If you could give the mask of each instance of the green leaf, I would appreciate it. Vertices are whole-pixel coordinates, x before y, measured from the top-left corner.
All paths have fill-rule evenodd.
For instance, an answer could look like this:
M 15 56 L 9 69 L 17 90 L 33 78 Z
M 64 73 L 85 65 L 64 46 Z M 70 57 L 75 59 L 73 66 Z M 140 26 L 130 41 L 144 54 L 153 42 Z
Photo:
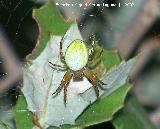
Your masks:
M 26 101 L 24 97 L 25 96 L 19 96 L 17 103 L 15 107 L 13 107 L 13 111 L 15 116 L 16 125 L 17 129 L 22 129 L 23 126 L 23 129 L 31 129 L 34 125 L 32 119 L 32 113 L 28 111 Z
M 114 66 L 116 66 L 120 64 L 120 60 L 121 61 L 119 56 L 117 50 L 105 50 L 103 54 L 103 60 L 102 58 L 104 65 L 105 65 L 107 70 L 108 70 Z
M 52 93 L 56 90 L 60 83 L 66 71 L 61 71 L 50 68 L 48 61 L 58 64 L 62 64 L 59 58 L 59 43 L 62 37 L 63 36 L 52 36 L 46 47 L 39 57 L 32 61 L 32 65 L 24 69 L 24 79 L 23 86 L 22 90 L 26 98 L 28 105 L 28 109 L 31 111 L 37 111 L 36 113 L 38 117 L 38 122 L 42 128 L 46 128 L 50 126 L 58 126 L 66 124 L 71 124 L 71 125 L 75 124 L 75 121 L 80 114 L 92 103 L 96 101 L 97 99 L 94 89 L 89 81 L 84 77 L 83 81 L 76 82 L 71 79 L 67 92 L 68 96 L 67 100 L 67 104 L 65 107 L 64 100 L 64 96 L 63 92 L 59 92 L 61 93 L 53 99 Z M 108 71 L 103 77 L 103 82 L 108 84 L 104 86 L 108 90 L 100 90 L 100 95 L 102 99 L 109 95 L 116 90 L 126 83 L 128 76 L 130 70 L 135 61 L 134 59 L 127 62 L 123 62 L 117 67 L 112 68 L 112 70 Z M 63 45 L 63 52 L 64 54 L 67 48 L 74 39 L 82 39 L 82 38 L 78 29 L 77 24 L 73 24 L 66 33 L 65 38 Z M 128 85 L 122 94 L 123 97 L 127 90 L 128 92 Z M 120 106 L 113 108 L 114 112 L 121 107 L 122 103 Z M 105 120 L 102 117 L 100 121 Z M 110 110 L 112 115 L 114 113 Z M 98 123 L 98 118 L 97 121 Z
M 52 0 L 49 0 L 46 4 L 39 9 L 34 9 L 33 12 L 33 16 L 36 21 L 37 21 L 39 28 L 40 34 L 39 39 L 36 46 L 34 50 L 30 56 L 30 59 L 35 59 L 43 50 L 46 46 L 46 43 L 49 41 L 51 33 L 52 34 L 57 35 L 61 35 L 65 33 L 67 30 L 70 24 L 65 22 L 64 19 L 60 13 L 56 6 Z
M 123 107 L 123 103 L 126 95 L 129 89 L 130 89 L 130 85 L 128 84 L 126 84 L 114 92 L 110 95 L 104 98 L 99 101 L 98 101 L 92 105 L 90 105 L 86 111 L 76 120 L 76 124 L 80 126 L 85 126 L 85 127 L 96 124 L 107 121 L 111 120 L 113 116 L 113 114 L 121 108 Z
M 146 113 L 138 101 L 136 97 L 132 94 L 133 95 L 128 96 L 126 102 L 126 104 L 123 110 L 121 111 L 123 112 L 119 112 L 113 121 L 113 123 L 116 129 L 155 129 L 155 128 L 149 119 Z
M 83 40 L 76 23 L 72 24 L 69 29 L 68 28 L 69 24 L 65 23 L 59 12 L 51 0 L 47 4 L 40 9 L 36 9 L 33 14 L 37 21 L 39 25 L 40 33 L 40 37 L 37 46 L 32 53 L 28 60 L 32 63 L 24 68 L 23 85 L 22 91 L 26 99 L 28 105 L 28 109 L 35 114 L 36 118 L 35 124 L 38 126 L 45 129 L 51 126 L 71 125 L 70 127 L 77 126 L 75 127 L 81 126 L 82 127 L 94 124 L 112 119 L 112 115 L 119 109 L 122 107 L 124 99 L 130 87 L 128 84 L 124 85 L 128 80 L 128 74 L 134 63 L 136 59 L 133 59 L 127 62 L 120 62 L 119 56 L 115 51 L 111 51 L 105 50 L 103 54 L 103 59 L 106 68 L 109 71 L 102 76 L 102 81 L 108 85 L 103 86 L 108 90 L 100 90 L 100 96 L 98 100 L 97 99 L 95 92 L 90 82 L 84 77 L 82 81 L 75 82 L 71 78 L 67 92 L 67 105 L 64 104 L 64 95 L 62 91 L 58 96 L 54 97 L 53 98 L 52 94 L 59 86 L 64 75 L 66 71 L 62 70 L 56 70 L 51 68 L 48 62 L 63 65 L 63 64 L 59 58 L 59 49 L 60 41 L 62 38 L 62 34 L 66 33 L 64 37 L 63 48 L 63 52 L 64 54 L 67 48 L 73 40 L 77 39 L 81 39 Z M 89 117 L 91 112 L 93 117 Z M 110 104 L 113 100 L 114 104 Z M 93 119 L 94 115 L 96 119 Z M 69 30 L 66 32 L 67 29 Z M 92 112 L 95 111 L 95 113 Z

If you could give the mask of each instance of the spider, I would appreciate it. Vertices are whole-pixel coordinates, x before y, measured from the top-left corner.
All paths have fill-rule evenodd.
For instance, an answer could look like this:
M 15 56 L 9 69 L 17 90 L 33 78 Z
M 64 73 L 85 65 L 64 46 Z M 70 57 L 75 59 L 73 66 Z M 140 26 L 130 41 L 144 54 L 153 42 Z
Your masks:
M 83 40 L 77 39 L 76 39 L 70 43 L 70 44 L 66 50 L 65 55 L 63 54 L 62 49 L 64 38 L 64 34 L 60 42 L 60 60 L 65 64 L 63 65 L 54 64 L 51 62 L 49 62 L 51 67 L 54 69 L 56 68 L 54 67 L 62 68 L 66 70 L 67 70 L 59 86 L 56 90 L 52 95 L 53 95 L 57 96 L 61 91 L 64 87 L 64 101 L 66 105 L 67 97 L 67 88 L 72 77 L 73 77 L 73 81 L 74 80 L 80 81 L 83 80 L 84 75 L 93 86 L 95 90 L 97 98 L 99 95 L 99 89 L 97 88 L 106 89 L 101 85 L 107 85 L 101 81 L 90 69 L 88 65 L 88 61 L 92 61 L 93 59 L 96 42 L 95 40 L 95 36 L 93 36 L 92 47 L 89 49 L 88 49 Z M 99 52 L 99 57 L 100 57 L 103 51 L 102 49 L 100 53 Z

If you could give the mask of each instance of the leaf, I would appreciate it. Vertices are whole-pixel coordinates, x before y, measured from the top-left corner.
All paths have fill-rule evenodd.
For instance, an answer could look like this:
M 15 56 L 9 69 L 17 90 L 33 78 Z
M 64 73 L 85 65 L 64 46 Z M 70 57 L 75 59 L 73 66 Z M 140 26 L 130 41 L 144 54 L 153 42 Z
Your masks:
M 117 50 L 105 50 L 105 52 L 103 54 L 103 59 L 102 57 L 103 62 L 106 67 L 107 71 L 108 70 L 114 66 L 116 66 L 120 64 L 120 60 L 121 61 L 119 56 Z
M 118 66 L 120 60 L 118 55 L 116 52 L 110 51 L 105 50 L 103 57 L 104 63 L 106 67 L 109 72 L 103 76 L 103 81 L 109 85 L 106 85 L 107 90 L 103 91 L 100 91 L 100 98 L 98 102 L 92 86 L 85 77 L 83 81 L 74 82 L 72 78 L 69 85 L 67 92 L 67 104 L 65 107 L 64 100 L 64 95 L 62 91 L 58 96 L 54 97 L 53 98 L 52 94 L 57 88 L 61 82 L 62 78 L 66 71 L 57 70 L 53 69 L 49 66 L 49 61 L 53 63 L 63 65 L 59 58 L 59 44 L 63 34 L 66 32 L 64 40 L 63 47 L 63 52 L 64 54 L 67 48 L 73 40 L 78 39 L 82 39 L 76 23 L 72 24 L 69 29 L 69 24 L 65 23 L 59 12 L 53 2 L 50 0 L 46 5 L 39 9 L 34 10 L 33 14 L 35 18 L 38 23 L 40 31 L 40 37 L 38 41 L 37 45 L 32 53 L 28 58 L 28 62 L 32 63 L 24 68 L 23 85 L 22 91 L 26 99 L 28 106 L 27 108 L 33 113 L 34 121 L 39 128 L 43 128 L 45 129 L 51 126 L 55 126 L 53 128 L 63 125 L 73 125 L 79 128 L 78 126 L 85 126 L 96 123 L 104 121 L 111 119 L 112 115 L 123 105 L 124 98 L 126 94 L 130 87 L 129 85 L 123 85 L 127 82 L 128 74 L 136 59 L 131 60 L 128 62 L 123 62 Z M 92 118 L 82 120 L 83 116 L 89 117 L 88 113 L 93 109 L 96 111 L 103 108 L 107 102 L 113 101 L 116 100 L 115 104 L 108 107 L 112 110 L 107 110 L 107 115 L 101 112 L 96 121 L 91 119 Z M 113 68 L 109 70 L 112 66 L 117 66 Z M 88 91 L 89 93 L 92 96 L 88 96 Z M 95 104 L 91 105 L 91 102 Z M 75 122 L 76 118 L 78 120 Z M 67 28 L 68 30 L 66 33 Z
M 92 105 L 76 120 L 76 124 L 79 125 L 87 126 L 100 123 L 106 121 L 110 120 L 112 119 L 112 115 L 123 106 L 123 102 L 127 93 L 130 88 L 130 84 L 127 84 L 126 81 L 127 78 L 126 78 L 129 71 L 134 63 L 135 60 L 133 59 L 128 62 L 123 64 L 123 63 L 113 69 L 104 76 L 105 79 L 103 81 L 107 83 L 108 85 L 107 91 L 103 91 L 104 93 L 101 97 L 101 99 Z M 90 96 L 93 96 L 94 92 L 93 88 L 88 90 L 83 94 L 83 96 L 85 99 L 89 99 L 90 101 L 95 99 L 97 98 L 90 98 Z M 129 67 L 127 72 L 127 67 Z M 110 82 L 110 84 L 108 83 L 106 82 Z M 122 87 L 119 89 L 117 88 Z M 125 84 L 124 86 L 122 85 Z
M 49 0 L 46 4 L 39 9 L 34 9 L 33 12 L 33 16 L 34 18 L 37 22 L 39 27 L 40 34 L 39 39 L 37 43 L 35 48 L 32 53 L 28 58 L 31 59 L 31 58 L 34 59 L 41 53 L 46 46 L 46 43 L 49 41 L 50 37 L 51 34 L 58 35 L 64 34 L 68 28 L 70 24 L 65 22 L 62 16 L 58 10 L 56 6 L 52 0 Z
M 37 115 L 39 116 L 39 123 L 45 128 L 46 128 L 51 125 L 56 126 L 58 126 L 62 124 L 74 124 L 74 121 L 77 117 L 89 103 L 85 101 L 81 98 L 77 96 L 72 93 L 71 94 L 72 99 L 70 99 L 69 94 L 69 88 L 68 91 L 68 98 L 67 107 L 65 107 L 63 97 L 63 92 L 59 95 L 57 97 L 53 98 L 52 93 L 56 90 L 60 83 L 62 77 L 63 77 L 64 73 L 56 70 L 54 70 L 50 67 L 48 62 L 49 60 L 53 62 L 53 63 L 57 63 L 59 64 L 61 62 L 57 62 L 59 58 L 58 59 L 59 51 L 59 43 L 62 37 L 60 36 L 52 36 L 50 42 L 48 42 L 47 46 L 45 49 L 38 58 L 32 62 L 32 64 L 28 69 L 24 70 L 24 83 L 23 88 L 22 90 L 26 98 L 28 105 L 29 110 L 32 111 L 37 111 Z M 70 42 L 74 40 L 75 38 L 82 39 L 76 24 L 74 24 L 69 30 L 66 35 L 67 35 L 65 41 L 63 45 L 63 50 L 64 52 Z M 92 85 L 85 79 L 84 86 L 87 85 L 91 86 Z M 71 86 L 73 81 L 71 79 Z M 75 108 L 75 106 L 77 106 L 80 108 Z M 74 32 L 75 36 L 72 35 Z M 78 82 L 77 85 L 79 85 Z M 76 92 L 75 88 L 74 89 Z M 73 103 L 70 102 L 75 102 Z
M 107 90 L 102 90 L 100 93 L 102 96 L 103 99 L 106 95 L 107 96 L 113 92 L 121 86 L 126 83 L 126 81 L 128 77 L 128 75 L 135 61 L 135 59 L 133 59 L 129 61 L 125 63 L 126 62 L 122 62 L 119 66 L 114 68 L 110 71 L 109 71 L 104 75 L 103 80 L 104 83 L 108 85 L 106 85 Z M 87 101 L 91 101 L 91 102 L 96 100 L 96 95 L 94 99 L 94 96 L 93 98 L 94 90 L 95 89 L 91 88 L 90 89 L 86 91 L 87 92 L 82 94 L 83 98 L 87 100 L 88 98 L 89 100 Z
M 15 117 L 16 125 L 17 129 L 22 129 L 23 126 L 23 129 L 31 129 L 33 126 L 32 116 L 31 112 L 28 111 L 26 102 L 24 96 L 19 96 L 17 103 L 15 107 L 13 107 L 13 111 L 15 115 Z
M 62 37 L 63 36 L 52 36 L 46 47 L 39 57 L 32 61 L 32 65 L 25 69 L 24 70 L 23 86 L 22 90 L 27 101 L 29 110 L 35 113 L 38 118 L 39 125 L 43 128 L 47 128 L 50 126 L 58 126 L 66 124 L 71 124 L 71 125 L 75 124 L 75 121 L 77 118 L 84 110 L 87 107 L 97 99 L 93 87 L 85 77 L 83 81 L 76 82 L 71 79 L 68 89 L 67 107 L 64 103 L 63 92 L 59 92 L 61 93 L 53 99 L 52 93 L 56 90 L 60 83 L 62 78 L 66 71 L 61 71 L 50 68 L 48 61 L 51 61 L 52 63 L 61 64 L 59 57 L 58 58 L 59 52 L 59 43 Z M 101 89 L 100 94 L 102 99 L 107 96 L 120 87 L 126 83 L 128 77 L 128 73 L 135 61 L 134 59 L 127 62 L 127 63 L 123 62 L 117 67 L 113 69 L 104 76 L 103 81 L 108 84 L 105 88 L 108 88 L 108 90 L 102 91 Z M 73 24 L 70 28 L 66 33 L 65 38 L 63 45 L 63 53 L 65 53 L 66 49 L 74 39 L 82 39 L 80 33 L 76 24 Z M 125 90 L 125 95 L 128 90 L 128 86 Z M 84 93 L 80 95 L 80 93 Z M 117 107 L 116 108 L 117 111 Z
M 155 129 L 155 128 L 148 118 L 148 117 L 144 110 L 138 101 L 136 97 L 133 94 L 128 97 L 127 96 L 126 104 L 122 112 L 119 112 L 119 113 L 115 118 L 113 121 L 113 123 L 116 129 Z
M 90 107 L 76 120 L 76 124 L 79 126 L 85 126 L 85 127 L 96 124 L 111 120 L 113 116 L 113 114 L 119 110 L 121 108 L 122 108 L 124 100 L 128 91 L 130 88 L 129 84 L 126 84 L 114 92 L 110 95 L 98 101 L 92 105 L 90 105 Z M 123 96 L 122 94 L 123 92 Z

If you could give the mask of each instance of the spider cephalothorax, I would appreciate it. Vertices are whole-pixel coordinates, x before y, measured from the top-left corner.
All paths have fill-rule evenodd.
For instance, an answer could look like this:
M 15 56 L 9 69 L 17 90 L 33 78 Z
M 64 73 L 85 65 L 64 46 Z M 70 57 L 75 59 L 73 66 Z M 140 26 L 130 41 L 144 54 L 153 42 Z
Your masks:
M 64 38 L 64 36 L 63 36 L 60 42 L 60 57 L 61 61 L 65 64 L 63 66 L 51 63 L 52 62 L 48 62 L 50 63 L 52 68 L 58 67 L 63 68 L 65 68 L 67 71 L 63 77 L 63 78 L 60 85 L 57 89 L 53 94 L 59 95 L 58 94 L 64 87 L 64 101 L 66 104 L 67 93 L 67 89 L 70 79 L 71 81 L 72 76 L 74 80 L 81 81 L 83 78 L 85 76 L 93 86 L 96 92 L 97 98 L 99 95 L 99 89 L 97 88 L 101 88 L 103 89 L 102 85 L 106 85 L 87 67 L 88 60 L 92 60 L 95 46 L 95 38 L 92 43 L 92 48 L 88 50 L 88 49 L 85 44 L 85 42 L 79 39 L 77 39 L 71 42 L 66 51 L 64 56 L 62 50 L 62 46 Z M 102 51 L 99 53 L 102 54 Z

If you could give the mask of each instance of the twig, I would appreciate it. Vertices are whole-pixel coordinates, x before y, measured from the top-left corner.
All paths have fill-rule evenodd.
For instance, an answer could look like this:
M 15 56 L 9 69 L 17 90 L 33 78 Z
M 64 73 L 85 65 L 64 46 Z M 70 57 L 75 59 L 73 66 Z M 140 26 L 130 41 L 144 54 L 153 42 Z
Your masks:
M 21 77 L 22 73 L 21 66 L 13 51 L 8 45 L 8 43 L 1 31 L 0 32 L 0 54 L 1 58 L 5 61 L 2 64 L 4 69 L 7 73 L 7 76 L 3 78 L 5 79 L 0 80 L 0 94 L 4 93 L 4 91 L 10 88 L 14 82 L 18 81 Z

